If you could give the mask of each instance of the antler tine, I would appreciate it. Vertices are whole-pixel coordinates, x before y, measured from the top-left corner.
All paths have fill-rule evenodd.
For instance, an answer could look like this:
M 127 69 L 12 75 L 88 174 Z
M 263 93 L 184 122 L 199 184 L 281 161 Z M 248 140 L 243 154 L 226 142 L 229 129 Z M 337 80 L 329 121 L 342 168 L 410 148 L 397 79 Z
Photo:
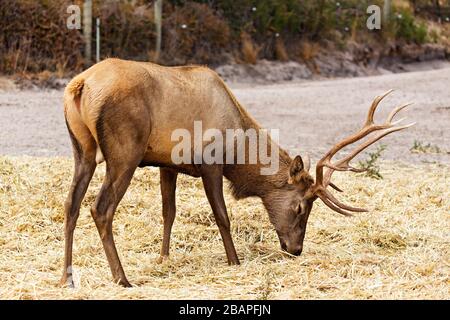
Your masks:
M 359 172 L 358 169 L 347 166 L 346 168 L 342 168 L 339 166 L 335 166 L 331 163 L 331 159 L 338 151 L 347 146 L 363 138 L 374 131 L 380 130 L 392 127 L 392 124 L 374 125 L 373 119 L 376 109 L 380 102 L 388 95 L 394 91 L 390 90 L 384 94 L 375 98 L 369 110 L 365 124 L 363 128 L 358 132 L 345 139 L 339 143 L 334 146 L 317 164 L 316 169 L 316 184 L 321 185 L 323 181 L 323 167 L 327 167 L 333 170 L 345 171 L 349 171 Z M 400 109 L 393 114 L 395 115 Z
M 343 190 L 336 186 L 334 183 L 330 182 L 329 181 L 329 186 L 330 186 L 334 189 L 339 192 L 343 192 Z
M 371 126 L 372 130 L 367 130 L 370 132 L 381 129 L 385 128 L 389 129 L 384 131 L 379 135 L 374 138 L 367 141 L 354 150 L 351 154 L 340 161 L 334 166 L 330 161 L 326 161 L 323 165 L 327 167 L 332 170 L 326 175 L 329 177 L 333 171 L 343 171 L 362 172 L 366 170 L 361 169 L 357 169 L 349 165 L 349 161 L 352 159 L 359 153 L 372 144 L 388 134 L 407 128 L 415 124 L 416 123 L 412 123 L 404 126 L 398 127 L 394 126 L 398 124 L 404 120 L 405 118 L 400 119 L 394 122 L 391 122 L 392 120 L 398 112 L 411 105 L 413 103 L 409 103 L 403 105 L 396 108 L 390 113 L 388 117 L 385 125 L 375 126 Z M 391 90 L 385 94 L 377 99 L 378 102 L 387 95 L 393 91 Z
M 396 114 L 405 108 L 413 104 L 414 103 L 407 103 L 392 110 L 387 119 L 387 123 L 391 123 Z M 397 123 L 401 121 L 400 119 Z
M 350 154 L 339 161 L 338 161 L 336 166 L 338 167 L 343 164 L 345 164 L 348 166 L 349 162 L 358 154 L 368 147 L 382 138 L 387 135 L 391 133 L 405 129 L 415 125 L 415 122 L 414 122 L 407 125 L 405 125 L 397 127 L 392 127 L 384 130 L 379 134 L 372 138 L 366 141 L 360 145 L 355 149 Z
M 320 193 L 318 193 L 317 196 L 321 199 L 323 203 L 327 205 L 330 209 L 346 216 L 352 216 L 354 215 L 340 208 L 335 205 L 326 197 Z
M 332 193 L 325 189 L 322 190 L 324 191 L 322 191 L 327 198 L 335 205 L 341 208 L 342 209 L 349 211 L 358 212 L 368 212 L 368 210 L 367 209 L 354 207 L 347 205 L 341 202 L 336 198 L 334 197 Z
M 416 122 L 405 125 L 397 126 L 404 118 L 393 122 L 394 117 L 402 110 L 412 103 L 405 104 L 398 107 L 391 111 L 384 124 L 374 124 L 374 115 L 379 104 L 386 96 L 394 91 L 390 90 L 384 94 L 375 98 L 369 110 L 364 126 L 357 132 L 351 135 L 333 146 L 318 162 L 316 166 L 316 180 L 311 191 L 311 196 L 317 196 L 331 209 L 344 215 L 351 216 L 351 212 L 366 212 L 368 210 L 347 205 L 339 201 L 327 188 L 329 186 L 340 192 L 343 191 L 330 181 L 332 175 L 334 171 L 343 171 L 362 172 L 366 170 L 360 169 L 350 166 L 350 161 L 357 155 L 368 147 L 387 135 L 413 126 Z M 368 136 L 375 131 L 379 133 L 356 146 L 348 155 L 334 163 L 331 160 L 335 154 L 347 146 L 359 141 Z M 324 173 L 324 168 L 328 169 Z
M 349 171 L 359 173 L 365 171 L 362 169 L 358 169 L 351 166 L 348 163 L 344 166 L 333 165 L 331 162 L 328 162 L 324 164 L 324 166 L 335 171 Z M 341 163 L 344 164 L 346 163 Z
M 382 95 L 375 98 L 369 110 L 366 121 L 365 126 L 366 127 L 372 125 L 374 122 L 374 115 L 379 104 L 385 97 L 394 91 L 393 88 Z
M 391 122 L 391 126 L 395 126 L 399 124 L 405 120 L 407 118 L 401 118 L 401 119 L 394 121 L 396 122 Z
M 371 145 L 385 136 L 394 132 L 402 130 L 410 127 L 416 124 L 415 122 L 409 124 L 398 127 L 394 127 L 386 129 L 376 136 L 368 140 L 361 144 L 356 148 L 348 155 L 342 159 L 338 161 L 335 165 L 331 165 L 327 164 L 325 165 L 331 170 L 328 170 L 323 181 L 323 186 L 326 187 L 329 183 L 331 176 L 334 171 L 345 171 L 362 172 L 365 170 L 353 168 L 348 163 L 357 155 Z

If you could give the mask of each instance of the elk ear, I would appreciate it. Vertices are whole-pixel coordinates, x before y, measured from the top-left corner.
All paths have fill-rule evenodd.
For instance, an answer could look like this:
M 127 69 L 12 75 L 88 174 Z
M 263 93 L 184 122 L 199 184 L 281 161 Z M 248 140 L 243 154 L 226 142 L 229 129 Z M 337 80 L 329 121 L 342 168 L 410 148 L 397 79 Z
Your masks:
M 302 170 L 304 170 L 304 164 L 302 159 L 298 154 L 291 163 L 290 165 L 289 172 L 289 176 L 288 183 L 291 184 L 298 182 L 301 174 Z

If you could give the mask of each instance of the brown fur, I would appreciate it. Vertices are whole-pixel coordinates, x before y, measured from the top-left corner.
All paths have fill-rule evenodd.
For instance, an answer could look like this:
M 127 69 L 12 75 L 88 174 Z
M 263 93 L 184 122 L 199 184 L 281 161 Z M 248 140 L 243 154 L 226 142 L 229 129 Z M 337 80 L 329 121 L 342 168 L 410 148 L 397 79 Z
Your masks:
M 301 255 L 307 222 L 314 202 L 318 197 L 331 209 L 344 215 L 367 211 L 341 203 L 326 187 L 342 191 L 329 180 L 334 171 L 361 171 L 350 166 L 349 161 L 364 149 L 388 134 L 405 129 L 414 124 L 397 126 L 392 117 L 408 105 L 400 106 L 392 111 L 383 125 L 375 125 L 373 118 L 377 106 L 388 93 L 376 98 L 369 110 L 365 124 L 361 130 L 336 144 L 316 165 L 316 182 L 308 173 L 310 165 L 309 158 L 297 156 L 293 159 L 269 138 L 269 151 L 277 150 L 279 155 L 279 170 L 271 175 L 261 175 L 262 163 L 226 164 L 176 164 L 172 161 L 171 152 L 178 142 L 171 141 L 172 132 L 177 129 L 186 129 L 194 136 L 194 122 L 200 120 L 204 129 L 217 129 L 224 133 L 228 129 L 254 129 L 260 134 L 260 127 L 238 102 L 219 76 L 208 68 L 191 66 L 170 68 L 148 63 L 107 59 L 75 77 L 67 86 L 64 97 L 65 115 L 73 146 L 75 165 L 74 177 L 65 206 L 65 256 L 62 282 L 72 284 L 71 273 L 73 235 L 81 203 L 97 163 L 106 161 L 106 176 L 101 189 L 91 210 L 115 281 L 124 286 L 130 286 L 118 256 L 113 237 L 112 224 L 115 211 L 129 184 L 137 166 L 160 166 L 161 191 L 163 202 L 164 233 L 160 259 L 167 259 L 172 225 L 175 218 L 175 195 L 177 174 L 182 173 L 201 178 L 223 241 L 229 264 L 240 264 L 231 236 L 229 220 L 223 194 L 223 175 L 230 181 L 232 192 L 237 199 L 253 196 L 260 197 L 278 234 L 282 248 L 294 255 Z M 362 139 L 375 131 L 382 131 L 357 147 L 348 156 L 332 163 L 332 157 L 343 148 Z M 250 151 L 246 142 L 247 160 Z M 194 154 L 195 148 L 191 147 L 190 153 Z M 228 150 L 224 148 L 224 160 Z
M 260 129 L 259 125 L 239 103 L 219 76 L 208 68 L 199 66 L 177 67 L 164 67 L 155 64 L 114 59 L 108 59 L 95 65 L 74 78 L 67 86 L 64 96 L 64 103 L 67 125 L 72 137 L 76 162 L 75 175 L 66 205 L 66 243 L 65 264 L 62 282 L 67 284 L 70 278 L 73 234 L 81 202 L 96 164 L 104 160 L 107 167 L 105 181 L 91 211 L 103 243 L 115 282 L 129 286 L 115 247 L 112 234 L 112 222 L 115 210 L 127 188 L 137 166 L 161 166 L 161 190 L 163 197 L 164 234 L 161 258 L 167 257 L 171 229 L 175 215 L 175 203 L 176 173 L 183 173 L 202 178 L 206 192 L 223 239 L 229 264 L 239 264 L 230 233 L 230 226 L 222 191 L 222 176 L 229 180 L 234 196 L 239 199 L 252 196 L 260 197 L 267 209 L 284 248 L 294 254 L 299 254 L 304 233 L 304 227 L 312 202 L 308 204 L 309 208 L 301 218 L 298 213 L 304 190 L 303 184 L 309 184 L 312 179 L 304 170 L 297 170 L 294 175 L 289 173 L 292 160 L 284 150 L 279 149 L 279 169 L 277 174 L 266 176 L 260 174 L 261 164 L 215 165 L 175 165 L 171 159 L 171 151 L 177 142 L 171 141 L 171 134 L 175 129 L 184 128 L 192 131 L 194 120 L 202 120 L 203 129 L 216 128 L 223 132 L 227 129 Z M 271 139 L 271 148 L 279 148 Z M 294 179 L 295 184 L 289 184 L 287 179 Z

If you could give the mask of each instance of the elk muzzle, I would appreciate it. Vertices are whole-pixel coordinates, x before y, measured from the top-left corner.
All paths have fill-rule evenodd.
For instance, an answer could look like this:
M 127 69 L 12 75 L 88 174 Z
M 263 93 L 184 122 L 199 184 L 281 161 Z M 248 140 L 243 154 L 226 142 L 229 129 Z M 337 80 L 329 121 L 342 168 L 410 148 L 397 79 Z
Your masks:
M 302 252 L 303 246 L 302 244 L 293 244 L 288 241 L 286 241 L 280 240 L 282 250 L 283 250 L 295 256 L 300 256 Z
M 296 256 L 300 256 L 302 252 L 303 248 L 303 236 L 299 234 L 295 235 L 297 236 L 292 237 L 292 233 L 289 237 L 284 237 L 280 235 L 279 234 L 279 239 L 282 250 L 287 252 L 292 255 Z

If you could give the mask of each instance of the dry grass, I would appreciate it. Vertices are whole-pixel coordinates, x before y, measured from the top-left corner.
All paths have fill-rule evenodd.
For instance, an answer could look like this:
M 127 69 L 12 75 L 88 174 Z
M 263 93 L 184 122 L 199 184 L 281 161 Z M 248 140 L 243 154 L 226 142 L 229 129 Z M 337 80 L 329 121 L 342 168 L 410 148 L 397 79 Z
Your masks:
M 242 61 L 245 63 L 252 64 L 256 64 L 258 57 L 259 52 L 261 48 L 256 45 L 249 34 L 245 32 L 241 34 L 241 45 Z
M 343 218 L 317 203 L 311 216 L 305 242 L 305 249 L 301 257 L 293 258 L 280 252 L 276 237 L 260 201 L 253 199 L 237 202 L 227 193 L 226 199 L 231 217 L 234 240 L 243 265 L 236 267 L 227 266 L 223 247 L 199 181 L 182 175 L 178 189 L 178 214 L 172 238 L 172 258 L 162 264 L 156 264 L 161 241 L 162 221 L 157 169 L 139 169 L 130 188 L 118 209 L 114 226 L 116 241 L 128 278 L 136 286 L 126 290 L 112 283 L 110 273 L 98 235 L 88 209 L 99 189 L 104 170 L 102 165 L 95 176 L 83 206 L 75 234 L 74 261 L 76 289 L 64 289 L 57 286 L 61 274 L 63 251 L 63 202 L 71 180 L 72 160 L 60 158 L 0 157 L 0 299 L 87 299 L 91 298 L 112 299 L 242 298 L 259 299 L 320 299 L 324 298 L 337 299 L 426 298 L 449 299 L 449 232 L 450 221 L 449 166 L 432 165 L 412 166 L 382 163 L 383 181 L 362 177 L 337 176 L 336 182 L 347 191 L 342 197 L 348 202 L 368 207 L 371 212 L 352 218 Z
M 313 60 L 318 54 L 320 49 L 319 45 L 317 43 L 313 43 L 306 41 L 304 41 L 299 48 L 299 58 L 305 62 L 309 62 Z
M 275 47 L 275 55 L 276 59 L 280 61 L 284 61 L 284 62 L 289 60 L 289 56 L 286 49 L 283 39 L 282 39 L 279 37 L 276 38 Z

